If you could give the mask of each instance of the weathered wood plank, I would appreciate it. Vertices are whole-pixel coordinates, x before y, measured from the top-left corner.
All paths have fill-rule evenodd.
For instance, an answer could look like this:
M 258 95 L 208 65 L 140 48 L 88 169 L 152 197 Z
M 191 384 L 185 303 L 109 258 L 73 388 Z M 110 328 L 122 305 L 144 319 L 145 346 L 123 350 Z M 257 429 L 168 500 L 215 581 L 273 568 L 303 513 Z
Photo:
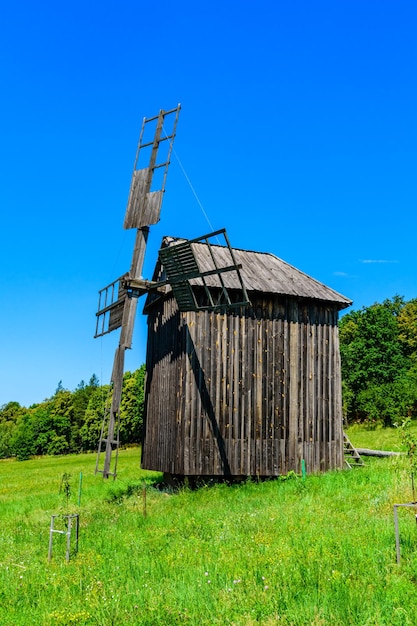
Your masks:
M 298 423 L 299 401 L 299 362 L 298 357 L 299 349 L 298 324 L 293 320 L 295 315 L 295 302 L 291 309 L 291 318 L 289 332 L 289 356 L 288 367 L 290 372 L 289 377 L 289 436 L 289 462 L 291 469 L 298 472 L 297 453 L 298 448 L 297 444 L 298 440 Z

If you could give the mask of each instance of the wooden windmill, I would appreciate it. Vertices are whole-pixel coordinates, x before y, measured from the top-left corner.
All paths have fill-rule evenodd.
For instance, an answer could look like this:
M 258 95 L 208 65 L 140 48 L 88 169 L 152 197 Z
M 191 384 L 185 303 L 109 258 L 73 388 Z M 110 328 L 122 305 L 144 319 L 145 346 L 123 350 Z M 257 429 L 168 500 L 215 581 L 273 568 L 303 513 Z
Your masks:
M 181 241 L 177 245 L 160 250 L 159 257 L 165 272 L 163 279 L 158 281 L 150 281 L 142 279 L 142 270 L 150 225 L 156 224 L 159 220 L 166 180 L 180 109 L 179 105 L 172 110 L 161 110 L 157 116 L 143 119 L 137 150 L 124 223 L 124 229 L 136 228 L 137 231 L 130 271 L 100 290 L 96 324 L 95 337 L 100 337 L 121 327 L 119 344 L 116 350 L 111 378 L 112 390 L 111 408 L 104 415 L 98 448 L 96 471 L 102 473 L 103 478 L 116 477 L 119 440 L 119 421 L 125 357 L 125 351 L 131 347 L 138 296 L 153 292 L 163 292 L 169 283 L 180 311 L 219 310 L 249 304 L 240 272 L 241 266 L 237 264 L 225 231 L 217 231 L 190 241 Z M 223 239 L 227 252 L 227 263 L 219 264 L 214 254 L 210 253 L 211 263 L 202 269 L 195 255 L 193 245 L 203 242 L 211 252 L 212 238 Z M 222 277 L 223 272 L 234 273 L 241 288 L 241 298 L 232 302 Z M 199 302 L 192 285 L 197 278 L 205 293 L 204 308 Z M 149 158 L 148 165 L 140 168 L 144 156 Z M 104 452 L 104 464 L 100 469 L 100 460 Z M 115 455 L 111 468 L 113 451 Z M 205 277 L 210 277 L 209 285 Z

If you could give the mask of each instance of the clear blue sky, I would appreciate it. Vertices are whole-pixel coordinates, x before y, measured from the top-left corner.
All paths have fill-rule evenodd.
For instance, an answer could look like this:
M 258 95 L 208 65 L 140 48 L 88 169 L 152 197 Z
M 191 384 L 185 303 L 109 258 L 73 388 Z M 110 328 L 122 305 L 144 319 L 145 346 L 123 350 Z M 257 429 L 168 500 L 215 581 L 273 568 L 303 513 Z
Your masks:
M 1 361 L 0 405 L 15 400 L 26 406 L 52 396 L 59 382 L 71 390 L 95 373 L 104 384 L 109 382 L 117 333 L 93 340 L 97 291 L 129 269 L 134 232 L 122 228 L 131 174 L 142 118 L 182 104 L 175 150 L 214 229 L 226 227 L 233 246 L 271 252 L 352 299 L 354 310 L 399 294 L 408 299 L 417 297 L 416 263 L 417 137 L 417 3 L 413 0 L 260 0 L 152 2 L 95 0 L 66 3 L 25 1 L 3 4 L 0 26 L 0 134 L 1 280 L 0 339 Z M 211 229 L 175 157 L 170 168 L 160 223 L 151 229 L 144 274 L 150 278 L 162 235 L 197 237 Z M 128 351 L 127 369 L 136 369 L 145 359 L 146 321 L 140 303 L 132 352 Z

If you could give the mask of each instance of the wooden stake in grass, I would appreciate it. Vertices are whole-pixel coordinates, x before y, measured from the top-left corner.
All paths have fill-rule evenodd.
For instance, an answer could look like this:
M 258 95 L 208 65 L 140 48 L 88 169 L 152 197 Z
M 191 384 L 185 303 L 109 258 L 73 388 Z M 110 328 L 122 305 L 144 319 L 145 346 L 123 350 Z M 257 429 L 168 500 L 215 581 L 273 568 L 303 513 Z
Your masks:
M 83 476 L 82 472 L 80 472 L 79 481 L 78 499 L 78 505 L 79 507 L 81 503 L 82 487 L 82 482 Z

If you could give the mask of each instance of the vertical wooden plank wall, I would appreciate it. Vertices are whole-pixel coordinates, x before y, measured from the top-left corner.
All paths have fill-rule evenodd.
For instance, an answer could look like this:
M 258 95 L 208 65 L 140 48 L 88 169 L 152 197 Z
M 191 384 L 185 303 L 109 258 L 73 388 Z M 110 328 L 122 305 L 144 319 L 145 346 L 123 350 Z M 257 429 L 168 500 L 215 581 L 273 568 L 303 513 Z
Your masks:
M 254 315 L 232 315 L 203 312 L 178 313 L 174 300 L 168 300 L 150 315 L 147 364 L 147 412 L 142 467 L 182 475 L 278 476 L 292 470 L 299 472 L 303 458 L 310 473 L 343 466 L 340 360 L 337 323 L 338 311 L 330 305 L 323 305 L 276 297 L 272 299 L 260 296 L 253 304 Z
M 181 391 L 186 377 L 185 366 L 185 353 L 181 346 L 182 340 L 180 315 L 174 300 L 169 300 L 164 303 L 164 307 L 154 311 L 148 318 L 147 369 L 145 391 L 145 411 L 144 438 L 142 454 L 142 466 L 164 472 L 181 474 L 185 472 L 185 457 L 183 450 L 181 427 L 182 420 L 178 421 L 179 416 L 186 412 L 186 400 Z M 177 451 L 179 445 L 182 452 Z

